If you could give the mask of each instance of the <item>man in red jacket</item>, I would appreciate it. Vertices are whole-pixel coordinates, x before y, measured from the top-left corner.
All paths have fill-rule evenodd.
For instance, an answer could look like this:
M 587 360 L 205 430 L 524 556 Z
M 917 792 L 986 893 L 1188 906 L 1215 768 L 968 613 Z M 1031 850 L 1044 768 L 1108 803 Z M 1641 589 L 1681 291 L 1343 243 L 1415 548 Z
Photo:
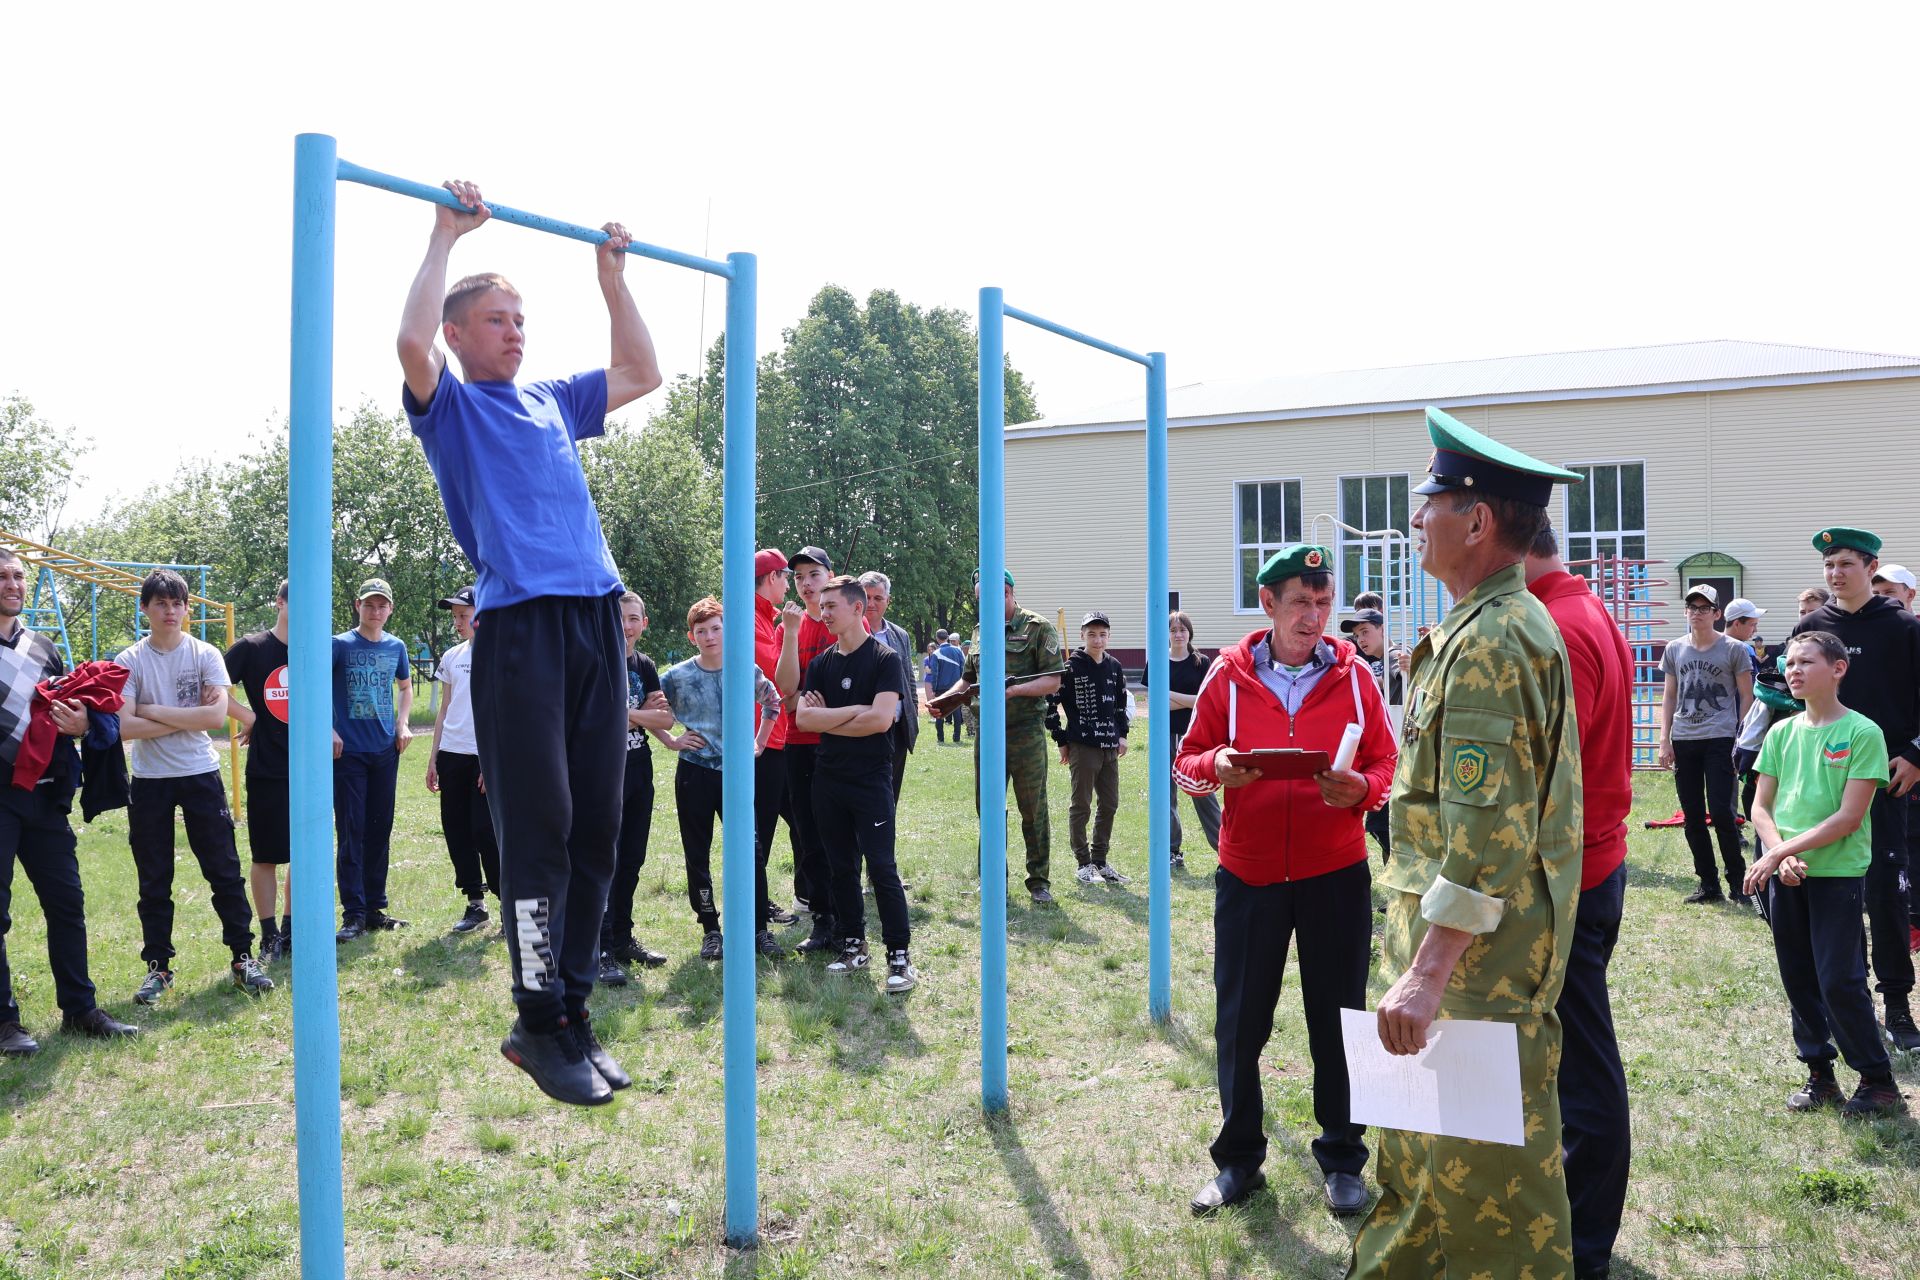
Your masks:
M 1566 571 L 1554 529 L 1547 527 L 1536 536 L 1525 564 L 1528 590 L 1542 602 L 1563 636 L 1571 671 L 1583 782 L 1583 850 L 1579 900 L 1564 986 L 1555 1009 L 1564 1031 L 1559 1087 L 1575 1278 L 1606 1276 L 1624 1208 L 1631 1153 L 1628 1093 L 1610 1008 L 1606 973 L 1622 922 L 1628 813 L 1633 800 L 1631 776 L 1633 660 L 1620 630 L 1584 579 Z
M 1237 1202 L 1264 1184 L 1260 1168 L 1267 1151 L 1258 1061 L 1271 1033 L 1290 936 L 1298 935 L 1302 997 L 1314 1070 L 1314 1107 L 1322 1133 L 1312 1144 L 1331 1210 L 1345 1217 L 1366 1207 L 1364 1127 L 1352 1124 L 1339 1010 L 1365 1007 L 1373 921 L 1363 817 L 1386 799 L 1397 761 L 1392 729 L 1369 668 L 1349 642 L 1324 634 L 1335 596 L 1326 548 L 1293 544 L 1270 556 L 1258 575 L 1260 605 L 1273 624 L 1222 653 L 1202 685 L 1175 763 L 1176 782 L 1192 795 L 1227 789 L 1216 876 L 1215 951 L 1217 1073 L 1224 1123 L 1210 1150 L 1219 1172 L 1191 1201 L 1197 1215 Z M 1228 762 L 1229 753 L 1260 748 L 1323 750 L 1332 761 L 1350 723 L 1362 728 L 1353 766 L 1298 779 L 1271 778 Z

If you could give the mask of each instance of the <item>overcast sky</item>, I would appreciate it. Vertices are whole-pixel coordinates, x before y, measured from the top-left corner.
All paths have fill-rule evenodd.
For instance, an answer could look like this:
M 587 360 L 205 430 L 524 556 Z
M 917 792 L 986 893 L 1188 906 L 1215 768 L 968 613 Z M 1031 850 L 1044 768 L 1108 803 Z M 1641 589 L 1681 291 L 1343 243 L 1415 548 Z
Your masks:
M 1004 286 L 1009 301 L 1138 350 L 1166 350 L 1174 384 L 1511 354 L 1729 337 L 1918 354 L 1912 92 L 1920 6 L 1608 5 L 948 5 L 416 6 L 388 3 L 317 6 L 7 6 L 0 226 L 8 304 L 0 310 L 0 387 L 95 440 L 73 511 L 88 512 L 197 456 L 231 455 L 286 411 L 293 135 L 331 132 L 346 159 L 425 182 L 465 176 L 501 202 L 593 226 L 617 217 L 643 239 L 686 250 L 760 255 L 760 348 L 770 349 L 823 283 L 972 311 L 981 284 Z M 344 184 L 340 193 L 335 403 L 397 407 L 396 319 L 433 215 L 420 203 Z M 588 247 L 496 223 L 460 242 L 453 271 L 502 270 L 526 294 L 533 378 L 604 364 L 606 328 Z M 692 272 L 636 261 L 628 271 L 669 376 L 693 370 L 723 320 L 722 290 Z M 1054 413 L 1138 393 L 1136 367 L 1014 325 L 1008 351 Z

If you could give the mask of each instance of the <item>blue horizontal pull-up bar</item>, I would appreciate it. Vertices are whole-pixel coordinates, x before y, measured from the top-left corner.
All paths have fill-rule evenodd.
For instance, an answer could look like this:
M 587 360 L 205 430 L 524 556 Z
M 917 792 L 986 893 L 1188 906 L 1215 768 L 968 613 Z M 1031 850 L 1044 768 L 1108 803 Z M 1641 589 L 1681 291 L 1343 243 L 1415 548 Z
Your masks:
M 367 169 L 345 160 L 338 160 L 338 180 L 368 186 L 455 209 L 466 209 L 445 187 L 431 186 Z M 606 232 L 524 211 L 489 201 L 487 205 L 493 219 L 596 245 L 608 239 Z M 627 246 L 628 253 L 730 279 L 735 272 L 730 264 L 636 241 Z
M 1037 315 L 1009 305 L 1004 307 L 1004 314 L 1033 326 L 1133 362 L 1149 368 L 1153 367 L 1152 357 L 1137 353 L 1051 321 Z

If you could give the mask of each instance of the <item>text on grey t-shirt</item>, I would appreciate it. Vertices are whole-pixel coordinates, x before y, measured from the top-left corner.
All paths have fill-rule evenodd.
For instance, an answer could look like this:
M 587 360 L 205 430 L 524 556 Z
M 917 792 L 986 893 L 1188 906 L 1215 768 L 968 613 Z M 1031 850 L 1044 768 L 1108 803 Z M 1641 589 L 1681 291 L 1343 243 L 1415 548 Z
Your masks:
M 1695 646 L 1688 635 L 1667 643 L 1661 662 L 1663 674 L 1676 680 L 1677 694 L 1672 733 L 1674 740 L 1695 740 L 1736 737 L 1739 729 L 1740 712 L 1737 676 L 1752 671 L 1752 662 L 1746 646 L 1718 633 L 1707 646 Z

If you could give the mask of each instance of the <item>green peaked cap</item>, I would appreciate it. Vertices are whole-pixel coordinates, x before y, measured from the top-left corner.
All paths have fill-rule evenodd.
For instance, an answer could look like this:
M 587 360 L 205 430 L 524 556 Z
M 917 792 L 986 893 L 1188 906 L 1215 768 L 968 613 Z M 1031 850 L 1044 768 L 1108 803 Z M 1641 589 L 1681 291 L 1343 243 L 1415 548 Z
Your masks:
M 1812 537 L 1812 546 L 1824 555 L 1833 551 L 1851 548 L 1870 558 L 1877 559 L 1882 548 L 1882 540 L 1871 532 L 1856 528 L 1835 526 L 1824 529 Z
M 1580 483 L 1584 479 L 1578 473 L 1541 461 L 1501 443 L 1463 423 L 1441 409 L 1430 406 L 1425 409 L 1427 429 L 1436 451 L 1428 463 L 1429 478 L 1414 489 L 1414 493 L 1429 494 L 1460 489 L 1527 502 L 1544 507 L 1549 503 L 1554 485 Z

